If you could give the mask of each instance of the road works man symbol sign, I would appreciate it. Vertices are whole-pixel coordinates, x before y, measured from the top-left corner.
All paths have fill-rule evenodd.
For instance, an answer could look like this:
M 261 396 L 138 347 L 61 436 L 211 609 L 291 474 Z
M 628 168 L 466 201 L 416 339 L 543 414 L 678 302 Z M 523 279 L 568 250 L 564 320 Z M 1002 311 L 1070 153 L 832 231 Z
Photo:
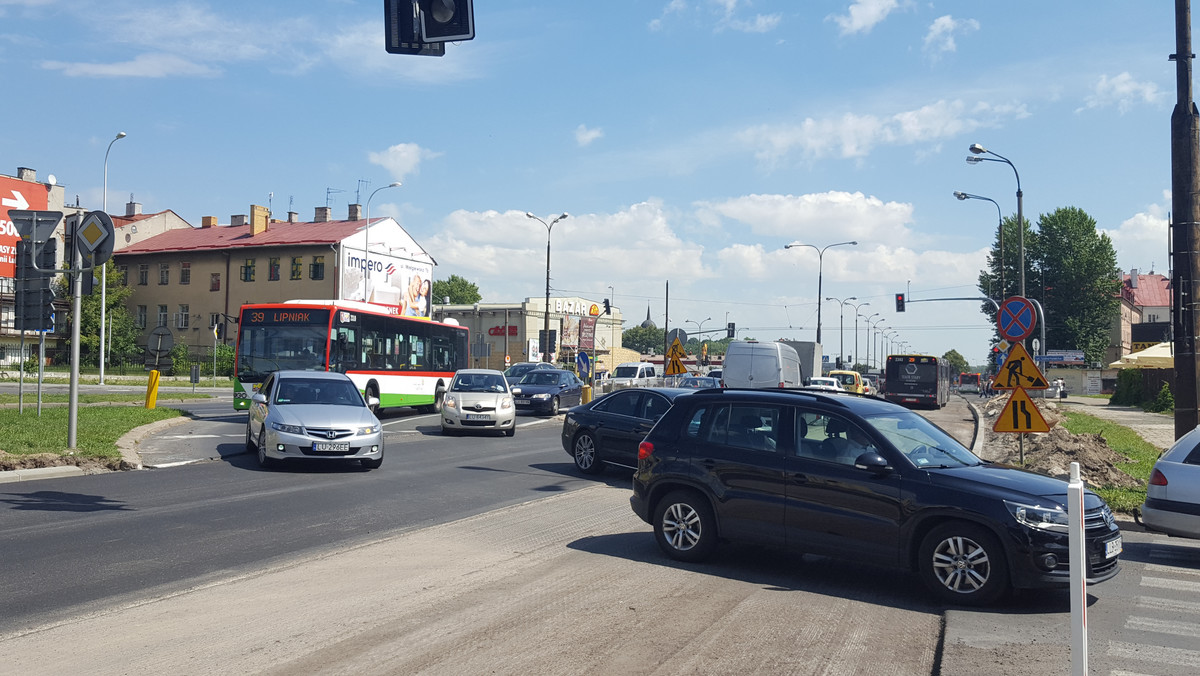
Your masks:
M 15 274 L 16 245 L 19 235 L 9 216 L 9 210 L 47 210 L 48 188 L 42 184 L 5 177 L 0 177 L 0 277 L 14 278 Z
M 1014 390 L 1020 388 L 1036 390 L 1044 390 L 1048 388 L 1048 382 L 1037 366 L 1035 360 L 1031 358 L 1028 352 L 1019 342 L 1012 346 L 1003 364 L 998 370 L 993 382 L 993 389 L 1000 390 Z
M 682 360 L 686 355 L 686 353 L 677 337 L 670 347 L 667 353 L 668 362 L 664 371 L 665 375 L 680 375 L 687 372 Z
M 997 418 L 993 428 L 994 432 L 1001 433 L 1017 433 L 1050 432 L 1050 427 L 1045 419 L 1024 389 L 1018 387 L 1013 392 L 1003 410 Z

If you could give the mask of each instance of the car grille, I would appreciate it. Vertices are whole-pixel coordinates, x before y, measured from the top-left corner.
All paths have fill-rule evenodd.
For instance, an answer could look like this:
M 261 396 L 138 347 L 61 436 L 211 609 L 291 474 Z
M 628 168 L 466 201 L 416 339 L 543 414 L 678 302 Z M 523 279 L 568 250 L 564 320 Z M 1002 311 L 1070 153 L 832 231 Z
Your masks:
M 309 427 L 305 426 L 308 436 L 324 440 L 336 440 L 354 435 L 354 431 L 350 429 L 337 428 Z
M 459 423 L 464 427 L 494 427 L 497 421 L 487 420 L 463 420 Z
M 1114 523 L 1114 517 L 1110 508 L 1106 504 L 1103 507 L 1086 511 L 1084 517 L 1084 523 L 1085 531 L 1090 531 L 1096 529 L 1111 530 Z

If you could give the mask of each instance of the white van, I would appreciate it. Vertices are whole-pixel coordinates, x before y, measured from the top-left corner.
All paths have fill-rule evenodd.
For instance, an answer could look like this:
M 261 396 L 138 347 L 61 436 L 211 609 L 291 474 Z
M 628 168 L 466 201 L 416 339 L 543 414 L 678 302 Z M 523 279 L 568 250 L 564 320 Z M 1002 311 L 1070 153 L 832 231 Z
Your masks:
M 788 345 L 776 342 L 761 343 L 757 341 L 733 341 L 728 345 L 723 366 L 723 385 L 732 388 L 797 388 L 803 385 L 803 375 L 799 357 L 795 349 Z
M 658 379 L 654 364 L 645 362 L 620 363 L 614 370 L 611 377 L 611 389 L 646 387 L 652 387 L 658 385 Z

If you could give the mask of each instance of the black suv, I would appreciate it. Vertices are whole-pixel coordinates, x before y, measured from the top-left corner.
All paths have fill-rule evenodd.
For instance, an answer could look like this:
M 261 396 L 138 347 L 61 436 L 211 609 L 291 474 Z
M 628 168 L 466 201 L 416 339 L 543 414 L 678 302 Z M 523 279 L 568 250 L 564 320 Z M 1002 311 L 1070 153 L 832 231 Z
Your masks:
M 1013 467 L 983 462 L 937 426 L 905 408 L 873 398 L 805 391 L 713 389 L 678 398 L 641 444 L 630 505 L 640 518 L 653 525 L 659 546 L 674 559 L 691 562 L 707 558 L 720 539 L 748 541 L 915 570 L 940 601 L 978 606 L 996 601 L 1011 588 L 1066 587 L 1069 583 L 1067 482 Z M 1122 538 L 1111 511 L 1100 497 L 1088 491 L 1084 501 L 1088 583 L 1100 582 L 1117 575 Z

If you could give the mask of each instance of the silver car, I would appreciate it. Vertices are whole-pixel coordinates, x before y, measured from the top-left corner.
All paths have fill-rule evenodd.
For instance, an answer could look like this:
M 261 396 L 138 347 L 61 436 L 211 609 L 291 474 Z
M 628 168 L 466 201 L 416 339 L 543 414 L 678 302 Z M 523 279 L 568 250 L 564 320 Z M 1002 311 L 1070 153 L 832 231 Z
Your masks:
M 268 467 L 281 460 L 304 458 L 326 460 L 357 460 L 367 470 L 382 466 L 384 445 L 380 422 L 368 407 L 378 403 L 373 396 L 366 401 L 352 381 L 344 374 L 333 372 L 287 370 L 270 373 L 251 398 L 246 435 L 246 448 L 257 453 L 259 465 Z
M 512 394 L 504 374 L 499 371 L 488 369 L 463 369 L 456 372 L 443 401 L 441 427 L 443 434 L 453 435 L 468 431 L 501 431 L 511 438 L 515 433 L 515 408 Z
M 1147 495 L 1140 511 L 1141 521 L 1147 529 L 1185 538 L 1200 538 L 1200 428 L 1196 428 L 1176 441 L 1174 445 L 1163 453 L 1155 463 L 1147 487 Z

